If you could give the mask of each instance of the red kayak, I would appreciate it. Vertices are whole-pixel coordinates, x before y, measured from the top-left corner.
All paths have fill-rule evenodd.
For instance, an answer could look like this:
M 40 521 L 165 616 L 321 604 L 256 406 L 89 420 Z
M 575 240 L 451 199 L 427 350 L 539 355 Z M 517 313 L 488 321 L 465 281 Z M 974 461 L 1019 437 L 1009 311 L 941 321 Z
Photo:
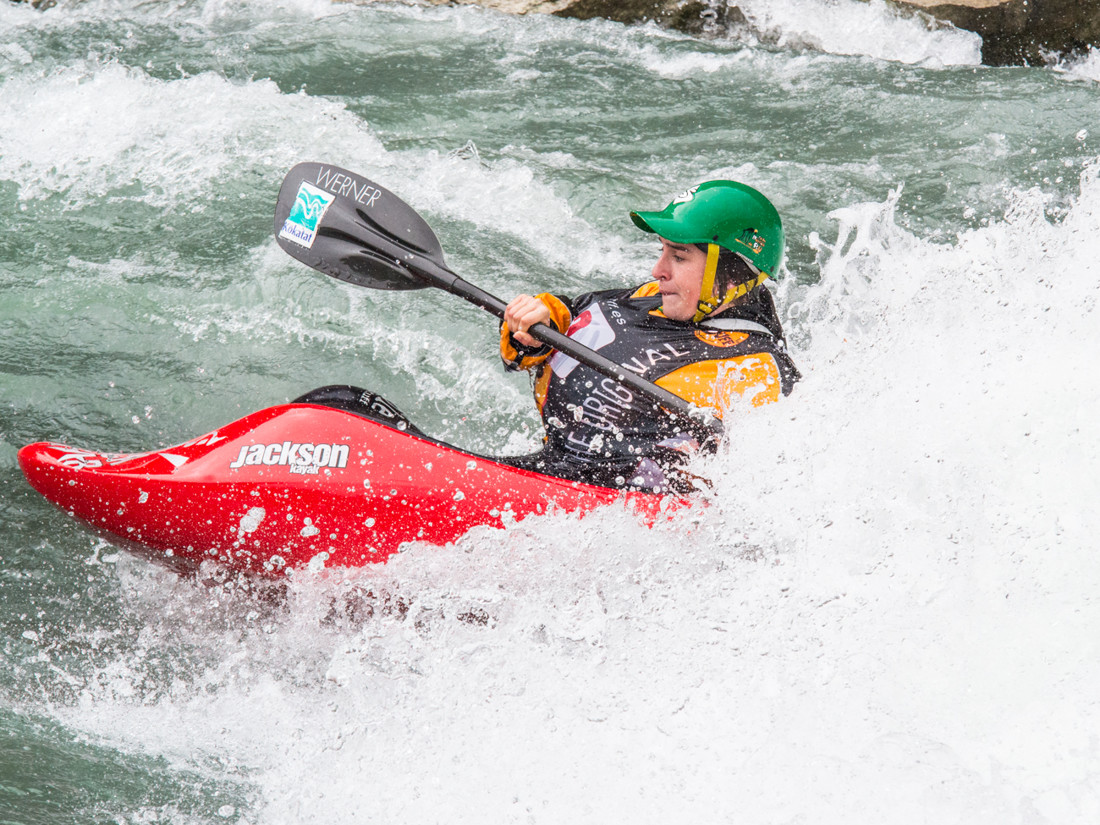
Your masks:
M 688 499 L 637 491 L 625 491 L 547 476 L 508 463 L 509 459 L 483 457 L 460 450 L 422 434 L 382 397 L 352 387 L 330 387 L 315 391 L 292 403 L 264 409 L 179 446 L 140 454 L 102 453 L 50 443 L 34 443 L 19 450 L 19 463 L 30 484 L 47 499 L 115 543 L 188 568 L 210 559 L 243 571 L 272 575 L 308 565 L 353 566 L 382 562 L 411 541 L 445 546 L 476 526 L 502 527 L 504 523 L 552 510 L 579 514 L 624 499 L 647 523 L 690 504 Z

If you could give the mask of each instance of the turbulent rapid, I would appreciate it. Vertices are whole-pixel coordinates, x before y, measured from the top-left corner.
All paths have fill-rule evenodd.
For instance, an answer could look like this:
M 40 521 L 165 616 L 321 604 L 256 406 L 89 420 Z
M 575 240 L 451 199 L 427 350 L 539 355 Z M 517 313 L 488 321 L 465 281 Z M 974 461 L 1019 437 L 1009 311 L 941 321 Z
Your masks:
M 0 822 L 35 823 L 631 822 L 1085 824 L 1100 817 L 1098 522 L 1100 448 L 1097 298 L 1100 291 L 1100 60 L 1095 52 L 1039 67 L 984 68 L 974 35 L 898 16 L 882 2 L 742 0 L 749 28 L 694 38 L 652 27 L 391 3 L 87 0 L 38 11 L 19 3 L 0 7 L 0 646 Z M 501 297 L 542 290 L 569 295 L 645 281 L 657 249 L 626 217 L 706 178 L 737 178 L 767 193 L 784 217 L 789 251 L 775 293 L 803 380 L 781 404 L 739 411 L 723 451 L 692 466 L 715 483 L 708 509 L 647 527 L 616 505 L 581 518 L 551 513 L 497 529 L 477 528 L 446 549 L 411 544 L 385 566 L 304 571 L 277 587 L 229 577 L 214 567 L 188 578 L 107 545 L 36 496 L 17 470 L 16 449 L 46 439 L 122 452 L 164 448 L 324 384 L 358 384 L 386 396 L 425 432 L 479 453 L 519 453 L 537 446 L 541 429 L 526 379 L 500 369 L 494 318 L 437 290 L 384 294 L 318 276 L 279 251 L 271 232 L 275 198 L 286 170 L 306 159 L 357 170 L 406 199 L 436 230 L 453 270 Z

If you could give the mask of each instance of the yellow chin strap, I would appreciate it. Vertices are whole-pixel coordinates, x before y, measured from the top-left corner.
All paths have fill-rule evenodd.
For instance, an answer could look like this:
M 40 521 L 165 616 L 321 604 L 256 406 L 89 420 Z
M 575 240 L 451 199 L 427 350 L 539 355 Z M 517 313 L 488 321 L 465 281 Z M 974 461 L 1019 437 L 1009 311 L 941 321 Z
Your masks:
M 715 279 L 719 256 L 721 248 L 717 244 L 709 243 L 707 249 L 707 256 L 697 310 L 692 319 L 694 323 L 698 323 L 720 306 L 743 296 L 762 283 L 768 278 L 767 272 L 759 272 L 756 277 L 740 284 L 732 286 L 721 296 L 715 295 Z

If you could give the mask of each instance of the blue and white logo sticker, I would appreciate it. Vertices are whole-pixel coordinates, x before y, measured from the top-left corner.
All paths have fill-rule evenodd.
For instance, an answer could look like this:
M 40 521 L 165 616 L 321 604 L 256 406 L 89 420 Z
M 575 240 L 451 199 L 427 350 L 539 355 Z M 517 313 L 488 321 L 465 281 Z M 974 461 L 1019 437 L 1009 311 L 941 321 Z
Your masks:
M 334 195 L 317 188 L 306 182 L 302 182 L 291 210 L 279 234 L 279 238 L 284 238 L 308 248 L 312 247 L 320 222 L 327 209 L 335 199 Z

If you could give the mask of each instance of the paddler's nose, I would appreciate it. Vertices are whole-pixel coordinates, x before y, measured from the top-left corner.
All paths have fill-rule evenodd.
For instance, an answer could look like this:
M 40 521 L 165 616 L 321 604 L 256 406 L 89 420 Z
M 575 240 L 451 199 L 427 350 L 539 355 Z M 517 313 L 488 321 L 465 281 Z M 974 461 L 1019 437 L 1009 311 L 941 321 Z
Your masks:
M 671 269 L 669 265 L 669 253 L 667 249 L 663 249 L 656 262 L 652 271 L 652 276 L 654 280 L 661 282 L 666 281 L 671 278 Z

